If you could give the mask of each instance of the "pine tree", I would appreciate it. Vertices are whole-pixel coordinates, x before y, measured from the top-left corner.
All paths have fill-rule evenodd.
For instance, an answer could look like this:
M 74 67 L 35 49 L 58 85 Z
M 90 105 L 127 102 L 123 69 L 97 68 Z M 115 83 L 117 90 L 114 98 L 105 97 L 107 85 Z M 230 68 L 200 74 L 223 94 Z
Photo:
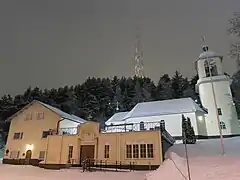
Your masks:
M 192 124 L 191 126 L 191 121 L 189 117 L 187 117 L 187 137 L 188 135 L 187 139 L 187 143 L 190 144 L 195 144 L 196 143 L 196 139 L 194 130 Z
M 182 115 L 182 139 L 184 144 L 187 143 L 187 124 L 186 119 L 184 115 Z

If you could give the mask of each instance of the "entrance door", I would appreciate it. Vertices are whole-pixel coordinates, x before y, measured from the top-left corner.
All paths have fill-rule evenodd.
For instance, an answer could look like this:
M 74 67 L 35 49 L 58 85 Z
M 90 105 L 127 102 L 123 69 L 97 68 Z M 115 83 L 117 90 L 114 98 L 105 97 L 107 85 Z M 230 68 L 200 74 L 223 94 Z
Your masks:
M 88 158 L 90 159 L 94 159 L 94 145 L 81 145 L 80 156 L 80 163 L 82 166 L 82 162 L 86 159 Z
M 30 164 L 31 157 L 32 155 L 32 151 L 30 150 L 29 149 L 26 153 L 25 160 L 25 164 L 28 165 Z

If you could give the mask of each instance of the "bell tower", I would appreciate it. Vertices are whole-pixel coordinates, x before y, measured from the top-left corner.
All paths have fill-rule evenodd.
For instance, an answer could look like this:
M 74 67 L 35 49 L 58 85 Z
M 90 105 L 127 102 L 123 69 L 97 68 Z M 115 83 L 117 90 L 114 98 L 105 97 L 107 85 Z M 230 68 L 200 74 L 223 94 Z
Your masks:
M 195 62 L 195 65 L 199 78 L 196 85 L 196 89 L 199 93 L 201 102 L 203 107 L 207 109 L 208 113 L 206 117 L 206 124 L 208 136 L 219 136 L 223 135 L 224 136 L 240 134 L 240 130 L 237 116 L 236 109 L 234 104 L 230 87 L 230 77 L 225 74 L 222 66 L 223 56 L 220 55 L 212 51 L 209 51 L 209 47 L 205 44 L 202 48 L 202 52 Z

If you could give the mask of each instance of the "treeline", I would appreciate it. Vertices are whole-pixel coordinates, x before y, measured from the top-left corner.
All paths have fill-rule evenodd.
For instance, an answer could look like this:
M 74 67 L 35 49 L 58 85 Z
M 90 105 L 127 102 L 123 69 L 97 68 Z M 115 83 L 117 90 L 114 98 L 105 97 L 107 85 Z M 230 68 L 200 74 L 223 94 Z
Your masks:
M 83 83 L 78 85 L 61 87 L 57 89 L 46 89 L 42 90 L 37 87 L 33 88 L 29 88 L 22 94 L 17 95 L 14 97 L 10 95 L 4 95 L 0 100 L 0 121 L 3 128 L 4 121 L 13 114 L 18 111 L 34 99 L 41 101 L 56 107 L 68 113 L 76 115 L 85 119 L 93 119 L 100 122 L 103 122 L 113 115 L 118 110 L 115 108 L 119 107 L 119 111 L 130 111 L 137 103 L 156 100 L 162 100 L 178 98 L 190 97 L 195 100 L 199 100 L 198 96 L 195 92 L 195 85 L 198 79 L 197 75 L 190 79 L 186 78 L 177 71 L 172 77 L 166 74 L 162 75 L 156 85 L 149 77 L 141 78 L 136 77 L 130 78 L 120 77 L 122 78 L 115 77 L 111 79 L 109 78 L 89 78 Z M 237 72 L 233 77 L 232 87 L 235 97 L 235 102 L 237 106 L 240 101 L 240 72 Z M 3 131 L 7 131 L 7 128 Z
M 159 81 L 156 85 L 149 77 L 141 78 L 136 77 L 130 78 L 120 77 L 122 78 L 115 77 L 111 79 L 109 78 L 89 78 L 83 83 L 78 85 L 61 87 L 57 89 L 46 89 L 42 90 L 37 87 L 33 88 L 29 88 L 22 94 L 17 95 L 14 97 L 10 95 L 4 95 L 0 100 L 0 120 L 3 121 L 16 112 L 35 99 L 46 103 L 56 107 L 68 113 L 74 114 L 86 119 L 90 118 L 101 121 L 105 120 L 114 114 L 118 105 L 120 111 L 130 111 L 137 103 L 146 101 L 161 100 L 186 97 L 198 98 L 194 90 L 198 77 L 196 76 L 189 80 L 177 71 L 172 77 L 166 74 L 160 77 Z

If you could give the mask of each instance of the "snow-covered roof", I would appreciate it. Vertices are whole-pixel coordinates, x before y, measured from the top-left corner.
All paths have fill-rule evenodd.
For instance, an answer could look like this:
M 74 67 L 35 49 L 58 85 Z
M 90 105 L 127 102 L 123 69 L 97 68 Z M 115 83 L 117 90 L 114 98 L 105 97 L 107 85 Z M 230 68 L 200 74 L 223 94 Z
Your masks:
M 201 53 L 198 58 L 198 60 L 203 59 L 209 58 L 213 58 L 217 57 L 221 58 L 223 57 L 218 54 L 214 52 L 210 51 L 206 51 L 202 53 Z
M 125 118 L 141 117 L 148 116 L 154 116 L 163 115 L 174 114 L 185 113 L 199 111 L 205 112 L 191 99 L 193 98 L 182 98 L 180 99 L 175 99 L 159 101 L 155 101 L 139 103 L 127 114 Z
M 67 112 L 64 112 L 61 110 L 57 108 L 52 106 L 39 101 L 38 101 L 40 104 L 53 111 L 63 118 L 74 121 L 81 123 L 85 123 L 87 121 L 75 115 L 66 113 Z
M 60 117 L 68 120 L 74 121 L 80 123 L 84 123 L 87 121 L 75 115 L 69 114 L 57 108 L 50 105 L 49 105 L 37 100 L 33 100 L 32 102 L 27 105 L 19 111 L 18 112 L 14 114 L 5 121 L 10 121 L 13 117 L 17 116 L 19 113 L 23 112 L 26 108 L 30 107 L 33 103 L 37 102 L 45 107 L 59 115 Z
M 199 107 L 199 105 L 194 102 L 192 98 L 183 98 L 179 99 L 175 99 L 159 101 L 155 101 L 139 103 L 129 112 L 122 112 L 114 114 L 105 124 L 108 125 L 112 123 L 113 122 L 118 122 L 123 121 L 127 119 L 137 117 L 156 116 L 174 114 L 178 114 L 192 112 L 200 111 L 204 113 L 205 113 L 205 111 Z
M 113 122 L 117 122 L 125 120 L 125 116 L 130 112 L 117 112 L 119 113 L 115 113 L 110 119 L 105 122 L 105 124 L 111 124 Z

